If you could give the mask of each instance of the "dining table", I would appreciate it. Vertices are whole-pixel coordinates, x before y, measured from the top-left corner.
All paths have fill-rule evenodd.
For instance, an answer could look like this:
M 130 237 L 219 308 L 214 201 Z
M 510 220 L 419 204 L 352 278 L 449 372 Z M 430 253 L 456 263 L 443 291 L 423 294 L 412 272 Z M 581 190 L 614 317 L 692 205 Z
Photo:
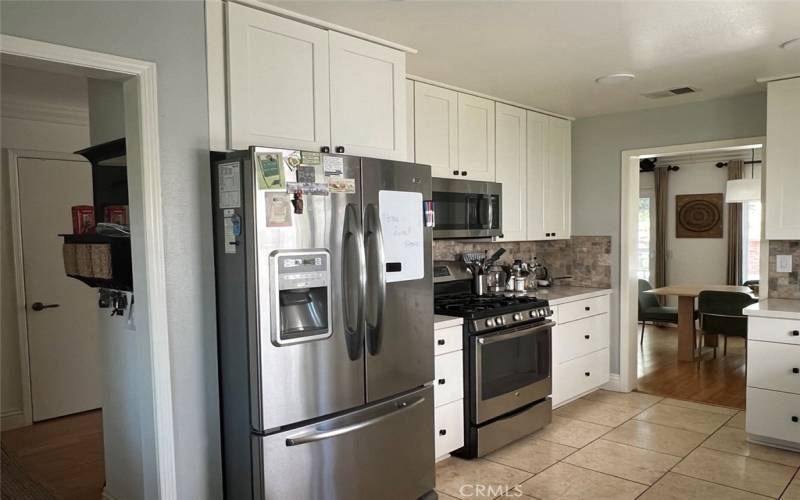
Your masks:
M 695 300 L 702 291 L 713 291 L 746 293 L 755 297 L 751 288 L 745 286 L 727 285 L 709 285 L 690 284 L 686 285 L 672 285 L 651 289 L 644 292 L 662 296 L 678 296 L 678 359 L 682 361 L 694 361 L 697 348 L 696 332 L 694 315 L 695 311 Z M 706 346 L 716 346 L 717 340 L 716 335 L 708 335 L 706 339 Z

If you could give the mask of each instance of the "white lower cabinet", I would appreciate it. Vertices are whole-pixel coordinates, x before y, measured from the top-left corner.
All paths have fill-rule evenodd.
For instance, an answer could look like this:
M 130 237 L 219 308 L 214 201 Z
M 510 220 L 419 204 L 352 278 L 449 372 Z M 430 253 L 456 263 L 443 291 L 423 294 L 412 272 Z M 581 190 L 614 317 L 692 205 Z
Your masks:
M 790 448 L 800 449 L 800 395 L 748 387 L 746 391 L 746 427 L 748 434 L 757 439 L 766 438 L 774 443 Z
M 463 337 L 463 326 L 459 324 L 441 328 L 434 327 L 435 378 L 434 383 L 434 409 L 435 454 L 437 459 L 443 458 L 464 445 L 464 390 L 462 341 Z
M 554 407 L 564 404 L 598 388 L 609 381 L 609 372 L 610 358 L 609 349 L 610 327 L 608 309 L 608 294 L 597 297 L 563 303 L 553 307 L 557 323 L 552 332 L 553 365 L 552 374 L 552 402 Z

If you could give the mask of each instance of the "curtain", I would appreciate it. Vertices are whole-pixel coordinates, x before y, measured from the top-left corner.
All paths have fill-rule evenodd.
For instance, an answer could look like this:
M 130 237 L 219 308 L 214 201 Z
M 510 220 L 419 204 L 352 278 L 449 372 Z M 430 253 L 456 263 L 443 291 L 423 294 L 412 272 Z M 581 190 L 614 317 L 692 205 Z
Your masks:
M 742 285 L 742 260 L 743 256 L 742 241 L 742 211 L 743 207 L 742 203 L 728 203 L 727 242 L 727 285 Z M 742 160 L 730 160 L 728 163 L 728 180 L 742 179 L 744 165 Z
M 668 167 L 657 167 L 654 169 L 655 189 L 655 207 L 656 211 L 655 238 L 655 268 L 653 273 L 654 279 L 653 287 L 657 288 L 666 285 L 667 267 L 667 222 L 668 200 Z M 659 296 L 659 301 L 664 305 L 666 297 Z

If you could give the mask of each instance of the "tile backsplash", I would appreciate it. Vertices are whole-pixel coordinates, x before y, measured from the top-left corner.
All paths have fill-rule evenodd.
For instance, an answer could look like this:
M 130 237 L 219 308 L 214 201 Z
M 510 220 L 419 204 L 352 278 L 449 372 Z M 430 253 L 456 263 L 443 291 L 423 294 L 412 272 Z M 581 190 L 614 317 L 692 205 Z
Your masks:
M 769 259 L 768 296 L 772 298 L 800 299 L 800 259 L 800 241 L 778 240 L 771 240 L 769 243 Z M 778 273 L 776 263 L 778 255 L 792 255 L 792 272 L 786 273 Z
M 533 241 L 513 242 L 465 242 L 458 240 L 434 240 L 433 251 L 434 260 L 457 260 L 463 253 L 488 251 L 489 256 L 501 247 L 506 249 L 506 253 L 501 257 L 500 262 L 504 264 L 511 264 L 515 258 L 531 263 L 534 257 L 550 271 L 551 277 L 572 276 L 572 280 L 564 280 L 559 283 L 581 286 L 604 288 L 611 288 L 611 236 L 575 236 L 568 240 Z

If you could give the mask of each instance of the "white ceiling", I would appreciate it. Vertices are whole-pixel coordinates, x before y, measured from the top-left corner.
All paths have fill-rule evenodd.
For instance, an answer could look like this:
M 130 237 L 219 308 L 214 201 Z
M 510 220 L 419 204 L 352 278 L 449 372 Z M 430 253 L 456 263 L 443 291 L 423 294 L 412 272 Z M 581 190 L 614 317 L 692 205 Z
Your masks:
M 779 2 L 689 2 L 685 1 L 625 2 L 514 2 L 322 1 L 280 2 L 276 5 L 419 49 L 419 54 L 408 56 L 407 69 L 409 73 L 563 114 L 579 117 L 656 107 L 764 91 L 754 78 L 800 72 L 800 48 L 789 50 L 777 48 L 780 43 L 800 36 L 800 0 Z M 640 93 L 687 85 L 703 89 L 700 93 L 654 100 L 643 97 Z M 636 80 L 613 86 L 595 84 L 594 78 L 616 72 L 636 73 Z

